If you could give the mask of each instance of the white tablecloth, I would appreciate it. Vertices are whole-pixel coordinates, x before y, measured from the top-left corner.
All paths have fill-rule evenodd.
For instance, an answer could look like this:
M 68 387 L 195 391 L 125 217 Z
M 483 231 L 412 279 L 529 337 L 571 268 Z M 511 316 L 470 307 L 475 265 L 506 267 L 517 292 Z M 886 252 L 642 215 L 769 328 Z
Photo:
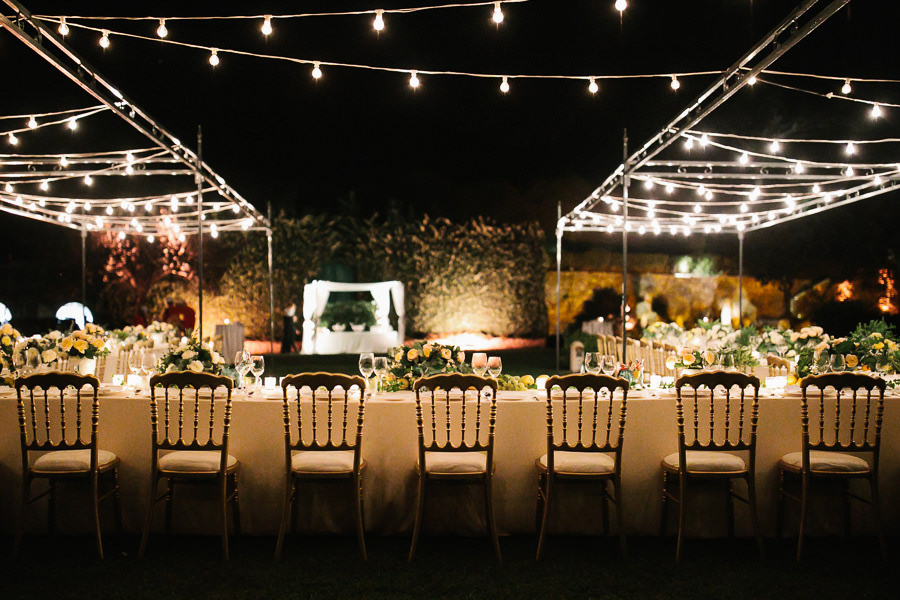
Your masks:
M 384 353 L 390 348 L 399 346 L 401 342 L 397 331 L 369 331 L 357 332 L 349 331 L 337 332 L 321 330 L 316 335 L 314 347 L 304 344 L 301 350 L 301 354 L 356 354 L 364 352 Z
M 388 535 L 409 532 L 414 513 L 416 448 L 415 409 L 412 393 L 380 394 L 367 402 L 363 455 L 369 466 L 364 483 L 366 523 L 368 530 Z M 283 437 L 280 390 L 273 390 L 268 397 L 259 399 L 235 398 L 230 452 L 241 461 L 240 486 L 242 525 L 248 534 L 274 534 L 280 518 L 283 484 Z M 499 395 L 495 455 L 497 470 L 493 488 L 498 526 L 502 532 L 525 533 L 534 530 L 537 477 L 533 461 L 546 451 L 546 410 L 539 392 L 503 392 Z M 628 533 L 656 535 L 659 521 L 661 480 L 660 459 L 677 449 L 674 400 L 670 393 L 656 399 L 645 393 L 630 393 L 623 459 L 624 510 Z M 122 461 L 120 477 L 126 530 L 139 532 L 148 500 L 150 456 L 149 400 L 120 393 L 102 395 L 100 432 L 101 446 L 118 454 Z M 777 461 L 783 454 L 800 449 L 799 395 L 761 398 L 757 459 L 759 504 L 765 535 L 773 535 L 777 492 Z M 18 517 L 21 479 L 19 440 L 14 394 L 0 391 L 0 531 L 9 533 Z M 886 529 L 896 533 L 900 524 L 900 397 L 886 399 L 880 472 L 882 510 Z M 321 486 L 301 493 L 301 524 L 305 531 L 352 531 L 353 522 L 345 490 Z M 481 534 L 481 497 L 474 491 L 461 502 L 446 495 L 429 504 L 426 531 L 443 530 Z M 596 496 L 574 492 L 560 498 L 553 527 L 554 531 L 599 532 L 601 520 Z M 175 503 L 176 530 L 217 532 L 210 493 L 185 488 Z M 690 508 L 689 534 L 725 535 L 724 501 L 719 495 L 700 495 Z M 81 492 L 65 492 L 58 505 L 62 530 L 91 531 L 86 505 L 75 502 Z M 841 531 L 841 509 L 837 502 L 815 501 L 811 534 Z M 870 507 L 854 502 L 854 532 L 872 532 Z M 43 531 L 46 523 L 46 506 L 39 503 L 30 508 L 27 523 L 30 531 Z M 740 504 L 736 510 L 739 535 L 750 534 L 748 511 Z M 191 494 L 205 494 L 205 502 L 188 502 Z M 158 510 L 156 525 L 161 528 L 162 510 Z M 864 485 L 859 494 L 869 497 Z M 787 520 L 792 528 L 795 516 Z

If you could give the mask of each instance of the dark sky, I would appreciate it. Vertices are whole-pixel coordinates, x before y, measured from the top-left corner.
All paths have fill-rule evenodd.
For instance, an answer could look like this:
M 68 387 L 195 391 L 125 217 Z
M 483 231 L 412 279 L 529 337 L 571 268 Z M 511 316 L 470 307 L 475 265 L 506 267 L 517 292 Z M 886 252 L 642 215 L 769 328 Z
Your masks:
M 667 79 L 607 81 L 593 97 L 583 81 L 514 80 L 507 96 L 498 91 L 499 80 L 423 75 L 420 89 L 412 91 L 405 75 L 325 66 L 323 79 L 314 83 L 309 66 L 221 54 L 221 65 L 211 69 L 207 52 L 113 36 L 109 50 L 99 48 L 97 34 L 74 28 L 68 39 L 74 48 L 129 96 L 184 141 L 194 140 L 198 124 L 203 127 L 205 160 L 262 211 L 268 201 L 292 214 L 345 209 L 350 198 L 364 215 L 391 207 L 459 218 L 481 213 L 504 221 L 537 219 L 551 232 L 558 201 L 569 211 L 611 172 L 620 161 L 623 128 L 635 148 L 669 120 L 712 81 L 712 77 L 682 78 L 680 91 L 672 92 Z M 504 6 L 505 22 L 498 28 L 490 20 L 491 7 L 460 8 L 387 16 L 387 29 L 377 36 L 367 16 L 275 20 L 275 33 L 267 39 L 259 33 L 260 21 L 168 22 L 169 40 L 311 59 L 408 68 L 486 72 L 570 75 L 660 73 L 724 69 L 784 17 L 795 3 L 782 0 L 631 0 L 622 20 L 610 0 L 534 0 Z M 899 22 L 897 3 L 854 0 L 774 66 L 779 69 L 865 77 L 896 77 L 898 69 L 886 24 Z M 27 0 L 24 5 L 36 14 L 176 15 L 275 14 L 421 6 L 425 2 L 346 2 L 337 0 L 298 2 L 62 2 Z M 0 37 L 4 89 L 0 97 L 3 115 L 91 105 L 92 100 L 5 32 Z M 748 121 L 772 134 L 791 133 L 799 122 L 819 122 L 826 109 L 819 103 L 804 111 L 803 98 L 772 106 L 750 95 L 742 100 L 755 110 Z M 141 142 L 123 126 L 113 124 L 78 133 L 77 143 L 108 149 Z M 18 152 L 50 152 L 76 141 L 47 135 L 20 143 Z M 855 90 L 884 101 L 897 100 L 898 85 L 856 85 Z M 887 112 L 881 132 L 861 131 L 863 137 L 896 137 L 898 117 Z M 117 22 L 109 27 L 153 36 L 156 22 Z M 748 133 L 740 113 L 732 113 L 720 128 Z M 836 91 L 840 83 L 806 82 L 819 89 Z M 17 218 L 0 214 L 0 224 Z

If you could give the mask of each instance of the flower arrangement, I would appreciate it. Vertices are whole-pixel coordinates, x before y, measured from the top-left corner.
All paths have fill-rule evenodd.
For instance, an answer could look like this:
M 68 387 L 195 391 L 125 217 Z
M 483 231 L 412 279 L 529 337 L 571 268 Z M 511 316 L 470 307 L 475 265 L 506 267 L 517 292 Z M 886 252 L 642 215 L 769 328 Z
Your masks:
M 663 343 L 678 346 L 683 344 L 685 332 L 684 329 L 676 323 L 672 322 L 668 323 L 658 321 L 645 328 L 643 332 L 643 338 Z
M 766 327 L 759 333 L 759 340 L 755 349 L 760 355 L 775 354 L 780 355 L 787 350 L 789 337 L 791 332 L 788 330 L 782 330 L 770 327 Z
M 396 391 L 410 388 L 415 380 L 421 377 L 439 373 L 472 372 L 465 362 L 465 354 L 456 346 L 448 346 L 419 340 L 414 342 L 409 346 L 403 346 L 389 350 L 388 355 L 389 361 L 388 374 L 384 382 L 386 391 Z
M 14 328 L 8 323 L 4 323 L 0 328 L 0 368 L 5 367 L 11 370 L 12 361 L 14 349 L 17 341 L 21 335 L 19 331 Z
M 127 350 L 144 347 L 153 348 L 153 342 L 150 338 L 144 327 L 140 325 L 134 326 L 127 326 L 121 329 L 113 330 L 109 331 L 110 339 L 114 340 L 119 343 L 122 349 Z
M 105 340 L 101 337 L 88 333 L 83 330 L 77 330 L 64 337 L 58 342 L 58 349 L 63 356 L 81 358 L 94 359 L 109 353 Z
M 165 373 L 179 371 L 205 372 L 215 374 L 220 374 L 225 361 L 222 356 L 213 350 L 205 346 L 198 339 L 191 339 L 177 346 L 172 345 L 167 353 L 161 357 L 157 364 L 156 368 L 159 373 Z
M 836 355 L 844 357 L 844 368 L 849 371 L 859 370 L 884 374 L 897 373 L 900 369 L 900 344 L 896 339 L 893 327 L 881 320 L 858 325 L 849 337 L 831 338 L 823 334 L 819 343 L 801 348 L 798 354 L 797 376 L 802 378 L 828 362 Z M 893 388 L 894 382 L 889 382 Z
M 145 333 L 149 335 L 152 334 L 159 334 L 174 335 L 175 331 L 175 327 L 171 323 L 158 321 L 153 320 L 147 327 L 143 328 Z
M 52 366 L 61 357 L 57 349 L 59 338 L 53 338 L 46 336 L 35 335 L 21 340 L 16 344 L 13 356 L 13 364 L 20 368 L 25 366 L 34 367 Z M 56 332 L 61 337 L 62 333 Z

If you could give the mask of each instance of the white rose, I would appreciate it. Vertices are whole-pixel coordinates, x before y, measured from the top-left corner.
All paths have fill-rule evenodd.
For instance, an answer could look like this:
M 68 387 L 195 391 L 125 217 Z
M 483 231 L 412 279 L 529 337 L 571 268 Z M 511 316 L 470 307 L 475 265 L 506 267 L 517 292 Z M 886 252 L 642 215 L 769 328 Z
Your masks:
M 224 359 L 221 355 L 214 351 L 211 352 L 212 362 L 214 364 L 222 364 L 224 363 Z
M 56 340 L 61 338 L 63 337 L 62 333 L 57 330 L 53 330 L 44 336 L 52 340 Z
M 196 352 L 192 350 L 187 350 L 182 353 L 182 358 L 185 360 L 189 360 L 197 356 L 197 352 Z
M 170 364 L 166 369 L 166 373 L 177 371 L 177 368 L 175 364 Z
M 197 360 L 190 362 L 186 367 L 191 371 L 199 373 L 203 371 L 204 366 L 202 362 Z
M 58 354 L 53 348 L 42 351 L 41 358 L 43 363 L 50 363 L 58 359 Z

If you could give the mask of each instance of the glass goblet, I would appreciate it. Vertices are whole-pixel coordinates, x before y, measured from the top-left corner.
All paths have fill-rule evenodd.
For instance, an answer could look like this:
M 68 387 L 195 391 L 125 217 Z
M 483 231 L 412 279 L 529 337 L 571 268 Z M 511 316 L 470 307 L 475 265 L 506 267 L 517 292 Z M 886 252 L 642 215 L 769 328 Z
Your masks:
M 586 352 L 584 358 L 584 368 L 588 373 L 597 374 L 600 370 L 600 362 L 602 355 L 598 352 Z
M 377 391 L 383 391 L 383 378 L 387 375 L 388 369 L 388 359 L 384 356 L 379 356 L 374 359 L 374 369 L 377 379 Z
M 830 367 L 832 372 L 841 372 L 845 370 L 846 363 L 843 354 L 836 353 L 831 357 L 830 362 Z
M 369 380 L 373 373 L 375 368 L 374 362 L 375 360 L 373 353 L 369 352 L 370 353 L 362 353 L 359 355 L 358 366 L 359 371 L 366 381 L 366 387 L 368 390 L 369 384 Z
M 264 356 L 260 355 L 252 355 L 250 363 L 250 371 L 254 376 L 254 387 L 259 389 L 261 392 L 261 375 L 263 374 L 265 367 L 265 363 Z
M 487 362 L 487 357 L 486 353 L 477 352 L 479 353 L 473 353 L 471 365 L 474 373 L 480 377 L 483 377 L 487 371 L 488 367 Z
M 497 356 L 492 356 L 488 358 L 487 365 L 488 372 L 492 378 L 496 379 L 500 374 L 502 370 L 502 364 L 501 357 Z
M 608 355 L 603 355 L 601 359 L 600 368 L 604 375 L 610 376 L 614 376 L 617 366 L 617 361 L 615 356 L 610 354 L 606 354 Z

